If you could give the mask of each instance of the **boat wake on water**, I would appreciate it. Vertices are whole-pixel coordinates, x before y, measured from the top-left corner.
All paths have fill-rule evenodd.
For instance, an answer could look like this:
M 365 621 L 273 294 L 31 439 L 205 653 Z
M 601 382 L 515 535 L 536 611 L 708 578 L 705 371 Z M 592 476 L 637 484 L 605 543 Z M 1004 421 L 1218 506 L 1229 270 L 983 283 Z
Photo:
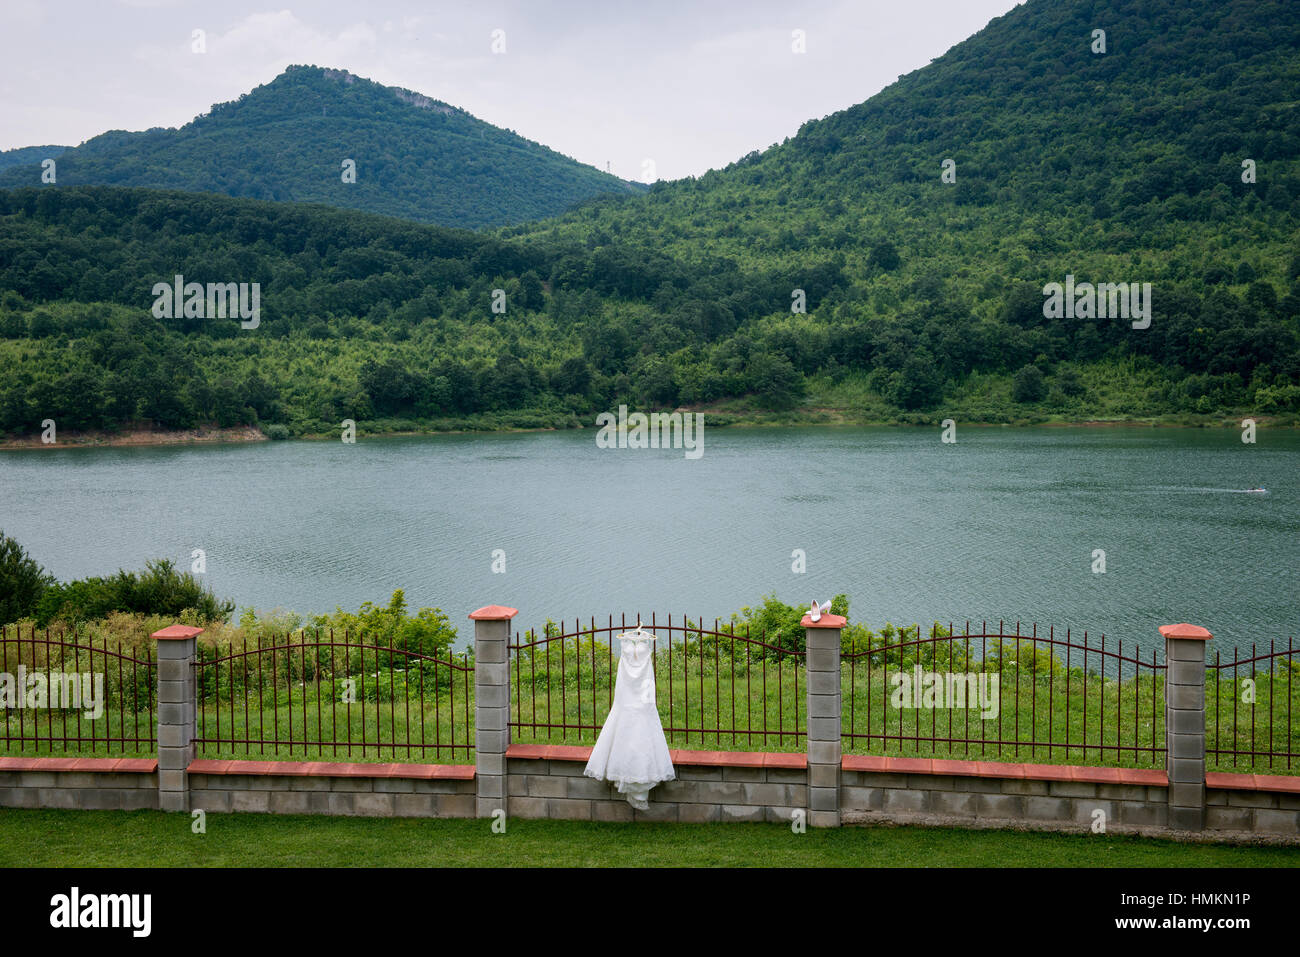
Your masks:
M 1240 488 L 1185 487 L 1181 486 L 1158 486 L 1152 487 L 1152 491 L 1169 492 L 1178 492 L 1208 494 L 1216 494 L 1220 493 L 1237 494 L 1269 495 L 1269 491 L 1263 487 Z

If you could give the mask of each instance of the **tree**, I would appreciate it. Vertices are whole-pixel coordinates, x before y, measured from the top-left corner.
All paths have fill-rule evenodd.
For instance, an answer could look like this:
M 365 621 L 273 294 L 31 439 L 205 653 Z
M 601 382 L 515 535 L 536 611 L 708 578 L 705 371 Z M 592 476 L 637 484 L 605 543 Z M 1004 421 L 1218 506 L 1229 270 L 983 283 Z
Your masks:
M 679 390 L 672 364 L 661 357 L 651 357 L 640 363 L 634 374 L 636 394 L 638 401 L 653 406 L 673 406 L 677 403 Z
M 1033 364 L 1024 366 L 1014 376 L 1012 393 L 1014 401 L 1022 403 L 1036 403 L 1042 401 L 1046 396 L 1048 390 L 1044 374 Z
M 529 270 L 523 274 L 520 280 L 520 305 L 527 310 L 541 310 L 545 304 L 544 289 L 540 278 L 535 271 Z
M 932 356 L 923 350 L 907 358 L 902 369 L 890 375 L 885 390 L 885 397 L 896 405 L 908 411 L 915 411 L 932 407 L 939 402 L 943 394 L 943 384 Z
M 412 372 L 400 360 L 390 359 L 381 363 L 369 358 L 363 364 L 358 376 L 358 384 L 369 395 L 374 410 L 381 415 L 397 415 L 411 412 L 419 396 L 423 393 L 425 385 L 420 376 Z
M 1245 295 L 1245 301 L 1261 311 L 1271 312 L 1276 310 L 1278 301 L 1276 291 L 1270 283 L 1263 281 L 1255 281 L 1250 285 Z
M 1072 367 L 1064 366 L 1058 369 L 1056 376 L 1057 385 L 1066 397 L 1076 397 L 1082 395 L 1086 392 L 1086 386 L 1076 369 Z
M 16 540 L 8 537 L 0 529 L 0 624 L 6 624 L 33 615 L 40 600 L 55 579 L 30 557 Z
M 896 249 L 890 241 L 884 240 L 874 245 L 869 255 L 868 264 L 887 272 L 897 269 L 901 263 L 901 259 Z
M 42 627 L 55 618 L 74 622 L 97 621 L 116 611 L 145 615 L 178 616 L 191 609 L 204 621 L 228 621 L 234 607 L 233 602 L 218 600 L 210 589 L 204 587 L 192 572 L 179 572 L 171 560 L 148 561 L 143 572 L 118 571 L 114 576 L 80 579 L 65 583 L 50 583 L 42 595 L 33 616 Z
M 591 371 L 586 361 L 580 357 L 572 357 L 565 360 L 552 378 L 552 387 L 558 395 L 585 395 L 591 387 Z
M 750 374 L 754 390 L 768 409 L 787 410 L 793 407 L 806 391 L 804 379 L 785 356 L 776 356 L 762 353 L 756 356 L 750 367 Z
M 1012 286 L 1003 305 L 1000 317 L 1004 323 L 1022 328 L 1035 328 L 1044 324 L 1044 298 L 1040 289 L 1028 283 L 1018 282 Z

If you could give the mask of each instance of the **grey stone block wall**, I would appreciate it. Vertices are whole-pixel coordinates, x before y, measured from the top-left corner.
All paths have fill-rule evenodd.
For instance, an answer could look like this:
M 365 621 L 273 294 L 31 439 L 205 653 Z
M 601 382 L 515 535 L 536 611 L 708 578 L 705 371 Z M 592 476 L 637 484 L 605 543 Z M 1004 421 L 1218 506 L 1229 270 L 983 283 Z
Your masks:
M 487 606 L 470 614 L 475 629 L 476 817 L 488 818 L 499 810 L 508 814 L 505 754 L 510 742 L 509 729 L 510 701 L 509 674 L 509 642 L 511 621 L 517 610 L 500 606 Z
M 250 775 L 217 775 L 196 773 L 190 775 L 190 807 L 213 813 L 241 812 L 246 813 L 316 814 L 344 816 L 467 818 L 475 817 L 476 799 L 474 781 L 313 776 Z
M 56 808 L 98 810 L 126 810 L 159 809 L 158 775 L 154 773 L 48 771 L 0 771 L 0 807 L 23 808 Z
M 1235 831 L 1247 831 L 1253 834 L 1295 837 L 1300 836 L 1300 794 L 1253 791 L 1227 790 L 1206 788 L 1206 828 L 1212 830 Z
M 1161 630 L 1165 637 L 1166 672 L 1165 676 L 1166 770 L 1170 784 L 1168 795 L 1168 821 L 1171 828 L 1196 831 L 1206 827 L 1205 676 L 1206 637 L 1181 637 L 1177 632 L 1189 630 L 1181 626 L 1167 626 Z
M 662 783 L 650 791 L 648 811 L 634 810 L 613 784 L 585 777 L 583 762 L 554 760 L 509 759 L 507 786 L 512 817 L 524 818 L 617 821 L 717 822 L 746 821 L 790 823 L 796 812 L 806 810 L 808 800 L 807 773 L 804 769 L 677 766 L 677 780 Z
M 175 627 L 155 633 L 158 651 L 158 805 L 160 809 L 170 811 L 187 811 L 189 791 L 186 769 L 194 757 L 193 739 L 196 735 L 196 693 L 194 669 L 197 636 L 202 629 Z M 172 633 L 190 633 L 176 638 Z
M 843 622 L 835 616 L 826 616 L 816 624 L 805 616 L 806 653 L 807 773 L 807 794 L 808 824 L 815 827 L 838 827 L 840 823 L 841 793 L 841 627 L 830 624 Z
M 1044 781 L 1025 779 L 843 771 L 843 813 L 850 822 L 866 822 L 874 819 L 916 823 L 1037 826 L 1091 832 L 1097 809 L 1103 811 L 1107 832 L 1163 827 L 1167 819 L 1167 789 L 1147 786 Z

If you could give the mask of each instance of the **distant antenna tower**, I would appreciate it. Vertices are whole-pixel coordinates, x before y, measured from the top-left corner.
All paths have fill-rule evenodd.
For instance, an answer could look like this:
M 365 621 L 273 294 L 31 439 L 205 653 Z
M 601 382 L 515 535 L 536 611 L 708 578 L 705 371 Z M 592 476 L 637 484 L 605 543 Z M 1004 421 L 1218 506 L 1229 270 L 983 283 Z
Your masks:
M 611 172 L 610 165 L 610 161 L 607 160 L 607 173 Z

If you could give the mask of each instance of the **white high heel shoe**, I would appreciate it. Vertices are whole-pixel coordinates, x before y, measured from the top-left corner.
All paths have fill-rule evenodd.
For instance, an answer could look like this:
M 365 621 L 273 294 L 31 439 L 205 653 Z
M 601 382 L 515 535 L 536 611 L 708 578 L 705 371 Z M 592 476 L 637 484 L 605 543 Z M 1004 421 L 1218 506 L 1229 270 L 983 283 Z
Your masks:
M 827 602 L 820 606 L 818 602 L 814 600 L 811 605 L 810 618 L 814 622 L 819 621 L 822 615 L 823 607 L 828 614 L 831 602 Z

